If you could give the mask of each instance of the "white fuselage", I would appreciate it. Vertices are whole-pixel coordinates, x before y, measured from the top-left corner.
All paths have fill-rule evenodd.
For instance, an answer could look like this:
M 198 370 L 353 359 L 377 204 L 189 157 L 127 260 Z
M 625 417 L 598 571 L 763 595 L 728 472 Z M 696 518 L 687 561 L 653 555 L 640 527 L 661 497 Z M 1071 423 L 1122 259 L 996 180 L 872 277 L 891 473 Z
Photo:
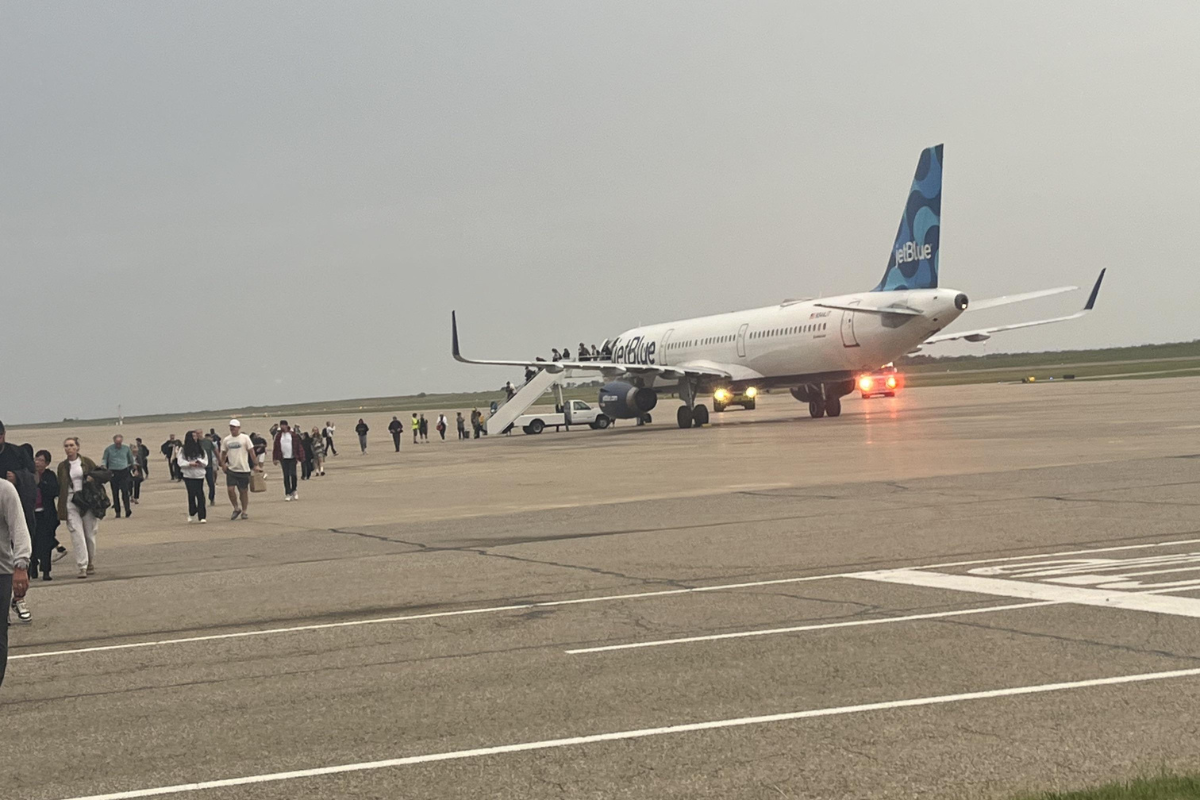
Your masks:
M 621 333 L 613 345 L 613 359 L 616 363 L 673 366 L 713 367 L 729 372 L 734 384 L 781 385 L 795 384 L 806 378 L 852 374 L 877 368 L 904 355 L 956 319 L 962 312 L 955 300 L 961 293 L 950 288 L 859 293 L 825 298 L 785 302 L 779 305 L 638 327 Z M 823 308 L 818 303 L 880 309 L 892 307 L 918 311 L 921 315 L 875 314 Z

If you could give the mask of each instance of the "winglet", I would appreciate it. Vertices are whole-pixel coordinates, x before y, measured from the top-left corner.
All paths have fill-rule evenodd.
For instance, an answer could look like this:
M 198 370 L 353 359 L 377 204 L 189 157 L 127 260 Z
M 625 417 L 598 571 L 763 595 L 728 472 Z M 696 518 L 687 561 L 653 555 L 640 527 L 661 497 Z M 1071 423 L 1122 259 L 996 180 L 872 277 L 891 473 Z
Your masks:
M 1094 286 L 1084 309 L 1086 311 L 1092 310 L 1096 302 L 1101 285 L 1106 272 L 1106 268 L 1103 268 L 1100 272 L 1097 280 Z
M 452 354 L 455 360 L 466 362 L 461 355 L 456 317 L 456 311 L 452 310 Z

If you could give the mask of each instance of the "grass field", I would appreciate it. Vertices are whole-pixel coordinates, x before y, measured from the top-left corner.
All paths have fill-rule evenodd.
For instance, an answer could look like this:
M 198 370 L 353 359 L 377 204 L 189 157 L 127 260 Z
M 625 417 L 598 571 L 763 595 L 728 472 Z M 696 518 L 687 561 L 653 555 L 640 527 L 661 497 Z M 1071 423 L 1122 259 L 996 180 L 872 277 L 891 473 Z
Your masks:
M 1004 354 L 991 354 L 982 356 L 936 357 L 920 354 L 903 359 L 898 365 L 905 374 L 907 386 L 925 386 L 1018 381 L 1031 376 L 1039 380 L 1062 379 L 1064 375 L 1073 374 L 1078 379 L 1117 379 L 1159 377 L 1176 377 L 1200 375 L 1200 340 L 1190 342 L 1078 351 Z
M 1165 774 L 1157 777 L 1135 779 L 1130 781 L 1112 783 L 1091 789 L 1062 793 L 1056 792 L 1022 795 L 1013 800 L 1180 800 L 1200 798 L 1200 777 Z
M 1034 376 L 1037 381 L 1059 380 L 1071 373 L 1081 380 L 1200 376 L 1200 340 L 1190 342 L 1090 350 L 946 357 L 932 357 L 921 353 L 898 362 L 909 387 L 1010 382 Z M 436 393 L 230 409 L 213 409 L 125 418 L 127 422 L 154 422 L 229 416 L 276 418 L 289 416 L 394 414 L 413 411 L 487 409 L 493 400 L 500 400 L 503 395 L 499 390 L 473 393 Z M 595 386 L 565 389 L 565 397 L 595 402 L 597 391 Z M 70 420 L 58 425 L 76 425 L 80 421 Z M 104 423 L 116 420 L 98 419 L 86 422 Z

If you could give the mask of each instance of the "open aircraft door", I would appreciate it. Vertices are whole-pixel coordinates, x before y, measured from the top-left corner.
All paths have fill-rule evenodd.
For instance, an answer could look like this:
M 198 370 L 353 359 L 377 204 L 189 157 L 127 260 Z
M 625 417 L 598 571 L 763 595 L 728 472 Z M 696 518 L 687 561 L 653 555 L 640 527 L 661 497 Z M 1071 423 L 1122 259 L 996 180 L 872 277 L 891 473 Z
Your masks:
M 841 326 L 841 332 L 843 343 L 845 347 L 856 347 L 860 346 L 856 338 L 854 326 L 857 312 L 848 311 L 843 311 Z M 856 300 L 848 302 L 848 305 L 858 305 L 861 301 Z
M 737 353 L 739 357 L 744 358 L 746 357 L 746 345 L 745 347 L 746 335 L 749 325 L 748 323 L 740 326 L 737 335 Z

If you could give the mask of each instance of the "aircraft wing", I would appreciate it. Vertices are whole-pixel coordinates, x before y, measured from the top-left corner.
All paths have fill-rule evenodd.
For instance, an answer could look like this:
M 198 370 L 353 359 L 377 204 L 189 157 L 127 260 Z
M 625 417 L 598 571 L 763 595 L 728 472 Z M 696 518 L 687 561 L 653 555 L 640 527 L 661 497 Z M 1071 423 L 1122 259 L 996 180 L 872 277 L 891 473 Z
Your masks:
M 1082 317 L 1094 308 L 1106 270 L 1102 269 L 1086 303 L 1082 310 L 1070 315 L 1047 319 L 995 326 L 960 332 L 936 335 L 926 340 L 923 345 L 955 340 L 964 340 L 974 342 L 985 341 L 995 333 L 1071 320 Z M 1026 295 L 1017 295 L 995 299 L 1007 302 L 1018 302 L 1025 299 L 1034 299 L 1028 295 L 1040 296 L 1046 296 L 1036 292 Z M 1059 289 L 1042 291 L 1051 294 L 1068 290 L 1065 286 Z M 1006 303 L 995 303 L 995 305 L 1001 305 Z M 978 304 L 972 308 L 978 309 Z
M 671 366 L 618 363 L 610 361 L 567 361 L 549 362 L 533 360 L 489 360 L 468 358 L 462 355 L 457 327 L 456 312 L 452 312 L 452 354 L 456 361 L 470 364 L 527 367 L 554 373 L 572 370 L 597 372 L 607 378 L 613 378 L 628 374 L 643 375 L 655 375 L 674 380 L 690 376 L 733 378 L 730 371 L 709 363 L 685 364 Z

